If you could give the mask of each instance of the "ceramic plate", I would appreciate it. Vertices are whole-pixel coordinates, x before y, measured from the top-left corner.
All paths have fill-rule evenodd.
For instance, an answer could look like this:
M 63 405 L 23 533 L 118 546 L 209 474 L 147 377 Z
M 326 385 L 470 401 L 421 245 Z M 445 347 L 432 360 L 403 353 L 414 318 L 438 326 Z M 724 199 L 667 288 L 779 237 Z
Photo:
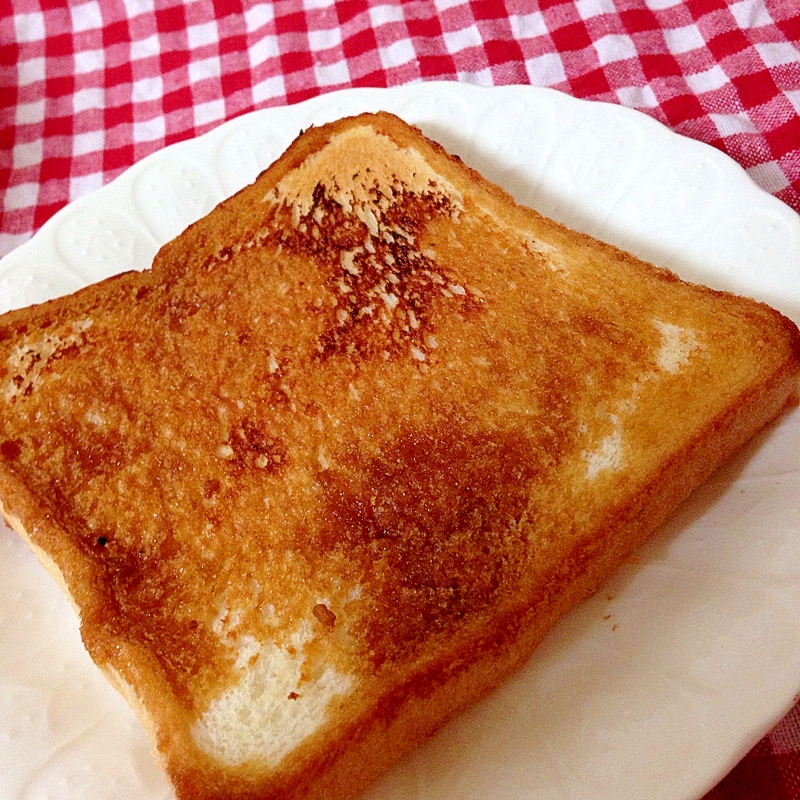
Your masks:
M 596 596 L 563 619 L 517 676 L 414 753 L 369 793 L 369 800 L 628 800 L 691 800 L 702 795 L 789 709 L 800 686 L 800 408 L 786 413 L 700 491 Z M 459 84 L 423 83 L 387 90 L 349 90 L 240 117 L 199 138 L 164 149 L 134 166 L 114 182 L 60 211 L 27 243 L 0 261 L 0 312 L 63 294 L 120 271 L 147 268 L 158 247 L 267 167 L 303 128 L 367 110 L 392 110 L 537 210 L 676 271 L 681 277 L 764 299 L 800 323 L 800 217 L 754 185 L 738 165 L 714 149 L 676 135 L 644 115 L 613 105 L 579 101 L 554 91 L 522 86 L 485 89 Z M 77 621 L 66 599 L 18 538 L 0 525 L 0 800 L 167 800 L 173 796 L 150 755 L 148 740 L 131 712 L 90 661 L 80 643 Z

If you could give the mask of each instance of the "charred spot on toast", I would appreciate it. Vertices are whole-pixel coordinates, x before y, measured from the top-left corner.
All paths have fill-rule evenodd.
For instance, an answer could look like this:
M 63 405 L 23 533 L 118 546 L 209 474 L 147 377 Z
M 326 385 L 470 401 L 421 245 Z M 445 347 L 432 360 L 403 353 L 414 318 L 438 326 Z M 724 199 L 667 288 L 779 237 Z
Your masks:
M 11 462 L 15 461 L 21 456 L 23 443 L 21 439 L 17 438 L 13 439 L 8 439 L 0 442 L 0 455 L 4 459 Z
M 324 553 L 340 549 L 361 565 L 367 606 L 377 609 L 358 622 L 364 655 L 376 668 L 385 662 L 411 656 L 431 634 L 446 634 L 467 617 L 476 615 L 496 601 L 499 593 L 513 591 L 530 557 L 530 544 L 521 524 L 531 512 L 528 507 L 531 483 L 546 465 L 545 449 L 520 430 L 467 432 L 447 423 L 433 429 L 408 431 L 392 440 L 369 460 L 355 452 L 337 461 L 349 463 L 350 469 L 326 471 L 319 476 L 323 494 L 324 520 L 315 543 Z
M 207 500 L 211 499 L 221 490 L 221 481 L 215 478 L 209 478 L 204 482 L 203 489 L 203 497 Z
M 226 462 L 235 469 L 260 469 L 270 474 L 285 468 L 288 462 L 288 447 L 283 439 L 269 433 L 265 426 L 250 419 L 244 419 L 232 429 L 227 444 L 231 451 L 231 456 Z
M 337 200 L 338 186 L 328 188 L 317 182 L 309 210 L 300 214 L 295 207 L 278 206 L 274 211 L 271 232 L 264 237 L 264 243 L 316 263 L 330 302 L 309 306 L 309 311 L 324 317 L 316 348 L 316 357 L 322 360 L 338 355 L 390 359 L 426 353 L 426 339 L 434 330 L 437 313 L 447 304 L 447 313 L 470 315 L 482 309 L 482 300 L 459 283 L 421 244 L 429 227 L 456 214 L 452 201 L 431 186 L 427 192 L 413 192 L 395 180 L 395 190 L 389 198 L 375 182 L 367 191 L 369 200 L 348 210 Z

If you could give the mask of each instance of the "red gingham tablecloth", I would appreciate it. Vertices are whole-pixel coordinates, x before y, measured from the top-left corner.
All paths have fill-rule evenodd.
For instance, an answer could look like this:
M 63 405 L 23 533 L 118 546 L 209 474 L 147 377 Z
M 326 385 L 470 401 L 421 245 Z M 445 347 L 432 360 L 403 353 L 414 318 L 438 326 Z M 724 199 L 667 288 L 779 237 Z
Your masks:
M 720 148 L 743 166 L 757 184 L 800 212 L 800 0 L 539 0 L 404 0 L 288 0 L 259 4 L 226 0 L 75 0 L 1 0 L 0 19 L 0 256 L 24 242 L 64 204 L 106 183 L 146 155 L 166 145 L 201 134 L 225 120 L 257 108 L 292 103 L 335 89 L 363 86 L 392 86 L 422 80 L 455 80 L 483 85 L 528 84 L 552 87 L 578 97 L 618 103 L 648 113 L 677 132 Z M 707 796 L 706 800 L 787 800 L 800 797 L 800 709 L 799 705 Z

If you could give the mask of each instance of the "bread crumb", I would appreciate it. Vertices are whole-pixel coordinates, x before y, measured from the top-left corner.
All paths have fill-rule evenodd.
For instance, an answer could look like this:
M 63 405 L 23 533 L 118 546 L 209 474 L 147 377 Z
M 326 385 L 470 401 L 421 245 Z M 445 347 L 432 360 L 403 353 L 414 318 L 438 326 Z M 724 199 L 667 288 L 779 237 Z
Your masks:
M 317 603 L 312 610 L 313 615 L 328 629 L 333 629 L 336 620 L 336 616 L 328 607 L 325 603 Z

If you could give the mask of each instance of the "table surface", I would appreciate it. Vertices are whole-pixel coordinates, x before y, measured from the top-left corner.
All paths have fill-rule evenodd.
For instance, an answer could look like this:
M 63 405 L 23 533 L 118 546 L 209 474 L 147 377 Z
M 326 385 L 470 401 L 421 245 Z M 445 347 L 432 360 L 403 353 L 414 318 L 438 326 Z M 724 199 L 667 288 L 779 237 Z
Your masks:
M 110 181 L 135 162 L 163 146 L 204 133 L 224 121 L 254 109 L 293 103 L 333 90 L 360 86 L 383 87 L 427 80 L 455 80 L 484 86 L 522 84 L 552 87 L 577 97 L 621 104 L 647 113 L 678 133 L 708 143 L 735 159 L 758 185 L 800 213 L 800 6 L 796 0 L 575 0 L 470 0 L 408 0 L 292 0 L 263 4 L 197 0 L 96 0 L 62 3 L 51 0 L 11 0 L 0 5 L 0 257 L 26 241 L 61 207 Z M 798 704 L 703 800 L 792 800 L 800 797 L 800 708 Z

